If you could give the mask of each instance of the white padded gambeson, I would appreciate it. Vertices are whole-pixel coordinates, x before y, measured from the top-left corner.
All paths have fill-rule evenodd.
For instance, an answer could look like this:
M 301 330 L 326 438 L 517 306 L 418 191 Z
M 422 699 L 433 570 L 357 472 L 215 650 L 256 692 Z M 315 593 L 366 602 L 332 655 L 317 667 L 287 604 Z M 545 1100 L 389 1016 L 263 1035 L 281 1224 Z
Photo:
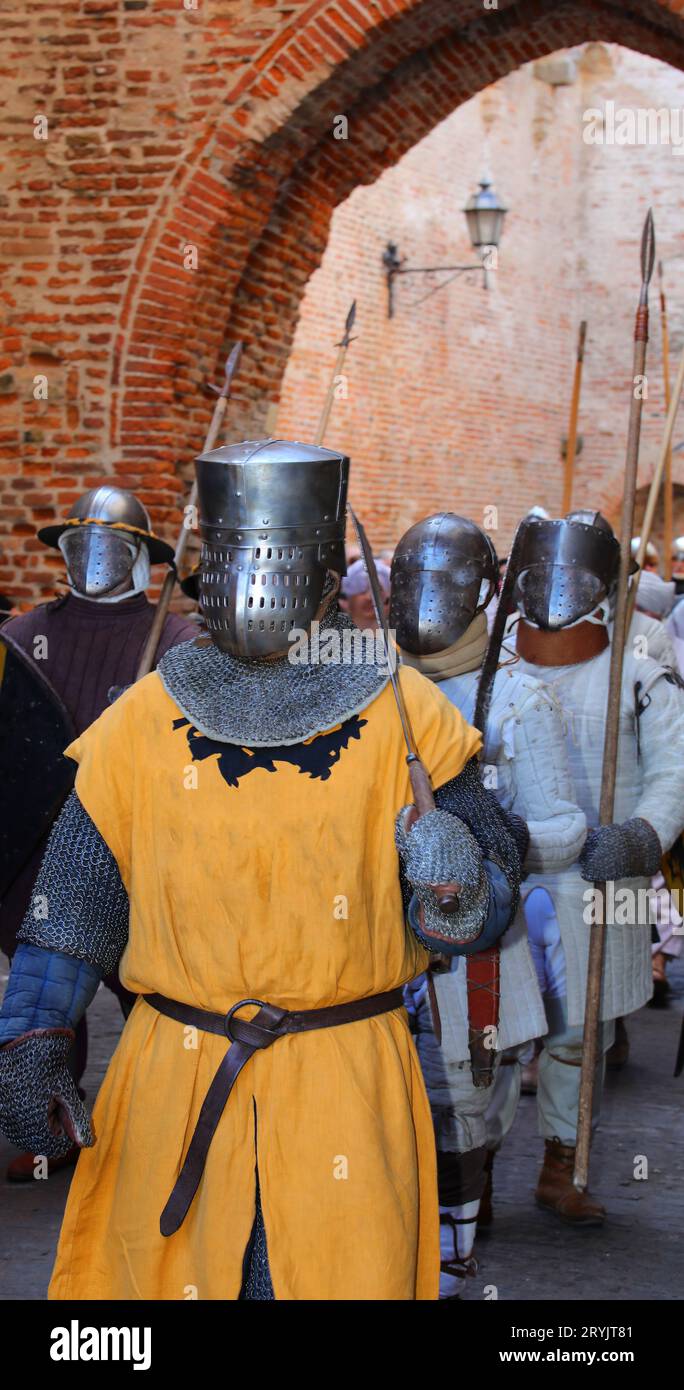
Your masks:
M 585 818 L 575 802 L 567 762 L 563 722 L 556 704 L 538 681 L 521 673 L 518 666 L 502 668 L 495 677 L 482 764 L 487 786 L 491 780 L 490 768 L 496 768 L 496 796 L 504 808 L 525 817 L 531 834 L 526 866 L 559 869 L 575 861 L 587 834 Z M 523 912 L 521 908 L 501 942 L 501 992 L 499 1044 L 501 1051 L 547 1032 L 544 1009 L 528 944 Z M 468 1058 L 465 966 L 462 960 L 450 974 L 434 976 L 440 1008 L 444 1044 L 451 1057 Z M 459 675 L 439 684 L 441 689 L 469 720 L 473 715 L 479 671 Z
M 628 647 L 624 664 L 615 809 L 615 822 L 641 816 L 653 825 L 664 849 L 668 849 L 684 825 L 684 692 L 668 678 L 670 674 L 647 657 L 637 658 Z M 590 827 L 598 825 L 604 733 L 610 658 L 609 647 L 590 661 L 562 668 L 532 666 L 521 661 L 521 669 L 542 679 L 564 709 L 568 760 L 577 798 Z M 630 926 L 610 925 L 606 933 L 606 954 L 601 1017 L 611 1019 L 639 1009 L 652 995 L 650 925 Z M 540 882 L 549 892 L 555 904 L 567 966 L 569 1023 L 573 1025 L 582 1022 L 590 930 L 583 918 L 586 901 L 584 895 L 592 886 L 582 879 L 576 867 L 529 877 L 526 888 Z M 637 759 L 635 682 L 639 681 L 649 701 L 640 718 L 641 758 Z M 648 879 L 621 880 L 620 887 L 647 889 Z

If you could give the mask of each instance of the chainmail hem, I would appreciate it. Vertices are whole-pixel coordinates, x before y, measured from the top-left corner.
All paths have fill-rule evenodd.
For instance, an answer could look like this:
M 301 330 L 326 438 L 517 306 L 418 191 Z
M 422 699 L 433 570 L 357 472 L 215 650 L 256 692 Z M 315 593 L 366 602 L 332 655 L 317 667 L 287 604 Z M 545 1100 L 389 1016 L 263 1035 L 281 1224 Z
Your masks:
M 264 747 L 299 743 L 332 728 L 364 710 L 383 690 L 389 679 L 388 667 L 374 657 L 368 661 L 371 638 L 375 647 L 375 634 L 360 633 L 351 620 L 334 605 L 327 613 L 316 644 L 311 643 L 312 654 L 339 650 L 342 659 L 327 662 L 321 660 L 291 661 L 286 657 L 274 661 L 238 658 L 220 651 L 214 644 L 199 646 L 195 641 L 178 645 L 167 652 L 157 668 L 163 687 L 197 731 L 211 739 L 246 747 Z M 345 651 L 362 653 L 363 660 L 344 660 Z

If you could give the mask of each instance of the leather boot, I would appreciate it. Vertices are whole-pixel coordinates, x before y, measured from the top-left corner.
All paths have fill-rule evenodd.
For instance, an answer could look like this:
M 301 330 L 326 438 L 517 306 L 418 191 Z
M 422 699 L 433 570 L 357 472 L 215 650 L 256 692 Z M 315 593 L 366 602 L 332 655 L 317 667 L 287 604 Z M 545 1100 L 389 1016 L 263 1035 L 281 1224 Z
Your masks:
M 459 1301 L 468 1277 L 476 1277 L 478 1266 L 472 1251 L 475 1236 L 479 1201 L 476 1199 L 470 1202 L 450 1207 L 440 1206 L 440 1248 L 441 1252 L 439 1296 L 440 1301 Z
M 606 1217 L 606 1209 L 584 1192 L 579 1192 L 572 1184 L 575 1154 L 575 1147 L 564 1144 L 557 1138 L 545 1140 L 544 1162 L 539 1177 L 535 1195 L 536 1204 L 550 1211 L 569 1224 L 580 1226 L 602 1226 Z
M 10 1162 L 6 1171 L 6 1177 L 9 1182 L 20 1183 L 32 1182 L 35 1178 L 35 1154 L 26 1151 Z M 80 1152 L 80 1146 L 74 1143 L 65 1154 L 57 1158 L 49 1158 L 47 1164 L 47 1173 L 48 1177 L 63 1169 L 75 1166 Z
M 491 1227 L 493 1220 L 493 1208 L 492 1204 L 493 1192 L 493 1166 L 495 1155 L 495 1151 L 489 1151 L 485 1163 L 485 1186 L 480 1201 L 480 1206 L 477 1219 L 477 1227 L 478 1233 L 482 1230 L 487 1230 Z
M 620 1017 L 615 1019 L 615 1040 L 606 1053 L 606 1067 L 611 1070 L 620 1070 L 628 1063 L 630 1043 L 624 1020 Z
M 668 958 L 661 952 L 655 952 L 652 957 L 653 995 L 649 1003 L 650 1007 L 657 1008 L 667 1007 L 668 1002 L 669 988 L 666 972 Z

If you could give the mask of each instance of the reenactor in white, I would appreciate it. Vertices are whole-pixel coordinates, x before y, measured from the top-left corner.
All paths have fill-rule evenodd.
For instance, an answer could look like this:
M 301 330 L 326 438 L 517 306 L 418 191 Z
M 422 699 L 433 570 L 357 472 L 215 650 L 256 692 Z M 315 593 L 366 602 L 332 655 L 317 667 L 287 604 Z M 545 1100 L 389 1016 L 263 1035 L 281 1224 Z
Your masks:
M 614 884 L 614 912 L 609 911 L 601 1013 L 604 1051 L 611 1045 L 614 1020 L 637 1010 L 651 998 L 651 911 L 645 890 L 684 825 L 684 762 L 671 752 L 684 740 L 684 695 L 676 674 L 627 643 L 623 671 L 614 824 L 598 826 L 610 658 L 609 609 L 619 567 L 619 545 L 601 513 L 575 513 L 562 520 L 528 521 L 517 554 L 514 598 L 519 614 L 514 636 L 521 670 L 544 681 L 564 711 L 568 755 L 575 791 L 590 828 L 577 866 L 527 879 L 528 889 L 538 883 L 544 894 L 529 893 L 526 908 L 533 951 L 539 953 L 549 982 L 543 999 L 549 1026 L 539 1065 L 538 1108 L 547 1151 L 536 1194 L 538 1202 L 574 1224 L 603 1224 L 606 1209 L 572 1184 L 590 928 L 595 919 L 593 882 Z
M 501 1143 L 513 1120 L 520 1090 L 519 1046 L 546 1032 L 546 1022 L 521 906 L 497 949 L 435 962 L 428 976 L 412 984 L 408 1000 L 432 1109 L 437 1142 L 442 1242 L 441 1298 L 458 1297 L 467 1276 L 477 1270 L 472 1254 L 480 1202 L 495 1146 Z M 434 515 L 410 528 L 399 543 L 393 560 L 390 624 L 395 629 L 403 663 L 418 667 L 472 722 L 487 640 L 485 610 L 496 589 L 498 561 L 490 539 L 473 521 L 448 513 Z M 496 672 L 481 762 L 481 774 L 507 813 L 521 818 L 521 853 L 527 870 L 560 873 L 577 860 L 586 836 L 586 820 L 575 802 L 568 767 L 563 725 L 559 710 L 538 680 L 521 672 L 514 656 Z M 477 1047 L 485 1022 L 483 1004 L 491 1003 L 489 1055 Z M 491 1082 L 496 1073 L 496 1102 L 493 1108 Z M 496 1002 L 500 989 L 500 1015 L 496 1020 Z

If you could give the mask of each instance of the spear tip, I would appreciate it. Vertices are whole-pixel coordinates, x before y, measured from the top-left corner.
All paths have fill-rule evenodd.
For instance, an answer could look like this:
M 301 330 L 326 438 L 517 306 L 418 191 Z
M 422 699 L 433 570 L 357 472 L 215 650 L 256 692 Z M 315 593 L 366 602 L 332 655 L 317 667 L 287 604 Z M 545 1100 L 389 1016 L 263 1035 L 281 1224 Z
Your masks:
M 647 285 L 650 283 L 654 266 L 655 252 L 655 235 L 652 209 L 649 208 L 644 224 L 641 243 L 641 264 L 642 282 Z
M 226 359 L 225 368 L 225 375 L 228 381 L 235 371 L 241 356 L 243 348 L 243 340 L 238 340 L 233 347 Z

